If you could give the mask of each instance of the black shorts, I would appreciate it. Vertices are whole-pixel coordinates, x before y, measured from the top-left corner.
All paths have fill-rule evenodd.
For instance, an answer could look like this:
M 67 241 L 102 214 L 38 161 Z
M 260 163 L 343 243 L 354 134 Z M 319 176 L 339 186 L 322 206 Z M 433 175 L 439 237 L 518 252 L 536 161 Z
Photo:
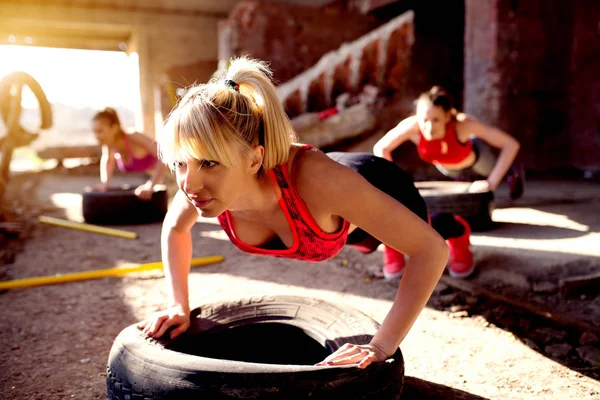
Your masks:
M 432 227 L 445 239 L 455 238 L 464 235 L 465 227 L 455 219 L 451 213 L 436 213 L 428 215 L 426 204 L 415 185 L 412 177 L 395 164 L 382 158 L 366 153 L 355 153 L 331 152 L 327 154 L 331 159 L 356 171 L 372 185 L 398 201 L 415 214 L 426 222 L 430 221 Z M 366 253 L 375 251 L 381 242 L 362 229 L 358 228 L 349 234 L 346 243 Z
M 412 177 L 395 164 L 382 158 L 366 153 L 355 153 L 331 152 L 326 154 L 333 160 L 352 169 L 357 172 L 366 179 L 369 183 L 398 201 L 423 220 L 427 222 L 428 218 L 427 208 L 425 203 L 414 184 Z M 376 239 L 362 229 L 358 228 L 348 235 L 347 244 L 359 246 L 365 250 L 374 251 L 381 242 Z

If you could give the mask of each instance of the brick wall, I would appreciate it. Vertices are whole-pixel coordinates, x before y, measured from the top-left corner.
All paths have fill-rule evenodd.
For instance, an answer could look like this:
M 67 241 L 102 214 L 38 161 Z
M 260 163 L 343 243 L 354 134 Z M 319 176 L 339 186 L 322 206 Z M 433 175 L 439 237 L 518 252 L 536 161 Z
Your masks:
M 259 1 L 246 1 L 240 3 L 233 11 L 222 29 L 229 30 L 226 36 L 229 55 L 247 55 L 269 61 L 274 71 L 274 77 L 280 82 L 284 82 L 294 77 L 315 64 L 328 51 L 338 48 L 342 43 L 352 41 L 380 25 L 377 19 L 357 13 L 351 13 L 338 6 L 319 8 L 270 3 Z
M 406 77 L 410 62 L 411 49 L 414 41 L 413 26 L 413 12 L 407 12 L 352 42 L 324 55 L 316 65 L 278 87 L 278 93 L 284 104 L 288 113 L 292 117 L 305 112 L 319 111 L 334 105 L 336 97 L 345 92 L 356 94 L 360 92 L 365 85 L 370 84 L 392 93 L 399 91 L 404 92 Z

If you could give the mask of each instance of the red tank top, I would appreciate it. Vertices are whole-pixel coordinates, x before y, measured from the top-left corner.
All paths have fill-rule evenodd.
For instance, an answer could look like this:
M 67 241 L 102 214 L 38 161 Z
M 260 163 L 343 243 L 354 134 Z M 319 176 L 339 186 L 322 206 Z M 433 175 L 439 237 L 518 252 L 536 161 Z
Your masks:
M 311 215 L 303 200 L 291 184 L 286 163 L 268 171 L 269 177 L 277 184 L 281 191 L 281 196 L 279 200 L 279 204 L 287 219 L 293 234 L 294 241 L 292 247 L 285 249 L 270 249 L 251 246 L 238 239 L 233 230 L 228 210 L 218 216 L 219 223 L 234 245 L 243 251 L 250 254 L 267 256 L 282 257 L 312 262 L 326 261 L 337 255 L 345 245 L 350 224 L 344 219 L 341 227 L 337 232 L 331 233 L 324 232 L 318 225 Z M 311 146 L 303 146 L 304 150 Z
M 471 142 L 462 143 L 459 141 L 454 123 L 450 123 L 446 125 L 446 132 L 444 137 L 440 139 L 430 140 L 426 140 L 420 132 L 420 139 L 417 148 L 420 158 L 424 161 L 430 163 L 436 162 L 442 164 L 458 164 L 467 158 L 473 150 Z

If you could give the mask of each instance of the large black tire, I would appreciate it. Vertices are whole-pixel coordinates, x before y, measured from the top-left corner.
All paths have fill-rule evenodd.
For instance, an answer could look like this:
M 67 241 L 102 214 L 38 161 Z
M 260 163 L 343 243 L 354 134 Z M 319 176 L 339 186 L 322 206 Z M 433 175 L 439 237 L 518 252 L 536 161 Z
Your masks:
M 107 371 L 107 396 L 108 400 L 141 399 L 299 399 L 400 399 L 404 375 L 404 363 L 400 349 L 385 362 L 375 363 L 365 369 L 359 369 L 354 366 L 336 367 L 318 367 L 312 366 L 345 343 L 366 344 L 379 327 L 375 321 L 355 309 L 341 307 L 320 300 L 293 296 L 263 296 L 222 304 L 210 304 L 192 311 L 191 327 L 185 334 L 174 340 L 154 340 L 147 337 L 134 325 L 124 329 L 116 339 L 110 352 Z
M 429 213 L 444 212 L 451 213 L 463 217 L 469 224 L 473 231 L 484 231 L 492 229 L 494 225 L 492 218 L 492 212 L 494 208 L 494 197 L 493 192 L 469 193 L 468 189 L 471 183 L 467 182 L 437 181 L 425 181 L 415 183 L 426 203 Z
M 52 125 L 52 115 L 51 106 L 46 96 L 39 83 L 31 76 L 24 72 L 18 71 L 5 75 L 0 81 L 0 113 L 4 122 L 8 127 L 9 121 L 9 115 L 18 122 L 22 110 L 21 108 L 15 109 L 11 108 L 10 99 L 11 86 L 16 85 L 20 88 L 27 85 L 38 101 L 41 117 L 40 129 L 49 129 Z M 17 115 L 10 115 L 15 112 Z
M 138 199 L 134 192 L 135 187 L 125 185 L 120 187 L 112 188 L 105 192 L 99 192 L 87 190 L 82 194 L 82 211 L 84 220 L 88 223 L 102 225 L 123 225 L 153 223 L 162 221 L 167 211 L 168 203 L 167 191 L 165 185 L 156 185 L 151 200 L 145 201 Z
M 25 130 L 20 124 L 22 94 L 23 87 L 28 86 L 35 96 L 39 104 L 41 115 L 41 119 L 40 130 L 50 128 L 52 124 L 52 117 L 51 106 L 46 96 L 38 82 L 31 76 L 23 72 L 13 72 L 0 79 L 0 116 L 6 126 L 7 134 L 0 138 L 0 199 L 2 198 L 9 179 L 10 165 L 14 148 L 27 145 L 37 137 L 37 133 L 32 133 Z

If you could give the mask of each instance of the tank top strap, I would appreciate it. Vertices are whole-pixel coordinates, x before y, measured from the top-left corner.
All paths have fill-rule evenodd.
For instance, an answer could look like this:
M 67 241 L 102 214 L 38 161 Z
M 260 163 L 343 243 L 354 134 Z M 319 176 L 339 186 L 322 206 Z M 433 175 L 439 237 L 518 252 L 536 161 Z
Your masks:
M 454 120 L 452 122 L 448 124 L 447 133 L 447 134 L 450 133 L 459 145 L 464 147 L 465 146 L 470 146 L 470 142 L 468 139 L 466 142 L 462 142 L 459 137 L 458 135 L 457 122 L 458 121 Z
M 131 145 L 127 137 L 127 134 L 125 133 L 124 132 L 123 137 L 124 145 L 127 152 L 130 158 L 133 158 L 134 155 L 133 152 Z
M 344 219 L 339 230 L 332 233 L 324 232 L 313 218 L 308 208 L 300 196 L 293 187 L 288 171 L 287 162 L 266 171 L 273 185 L 274 189 L 278 188 L 280 193 L 279 204 L 287 219 L 294 236 L 294 247 L 276 250 L 251 246 L 245 244 L 236 237 L 227 211 L 218 216 L 219 222 L 223 229 L 234 244 L 242 250 L 252 254 L 277 256 L 315 262 L 327 260 L 338 254 L 346 242 L 350 223 Z M 306 145 L 299 148 L 303 149 L 309 149 L 313 146 Z M 294 168 L 295 158 L 290 167 Z
M 292 189 L 292 184 L 290 176 L 290 171 L 288 168 L 287 163 L 277 166 L 268 172 L 272 178 L 277 184 L 281 190 L 287 190 Z M 298 147 L 301 151 L 315 149 L 311 144 L 306 144 Z M 292 162 L 291 171 L 295 171 L 296 162 L 298 154 L 296 154 Z

